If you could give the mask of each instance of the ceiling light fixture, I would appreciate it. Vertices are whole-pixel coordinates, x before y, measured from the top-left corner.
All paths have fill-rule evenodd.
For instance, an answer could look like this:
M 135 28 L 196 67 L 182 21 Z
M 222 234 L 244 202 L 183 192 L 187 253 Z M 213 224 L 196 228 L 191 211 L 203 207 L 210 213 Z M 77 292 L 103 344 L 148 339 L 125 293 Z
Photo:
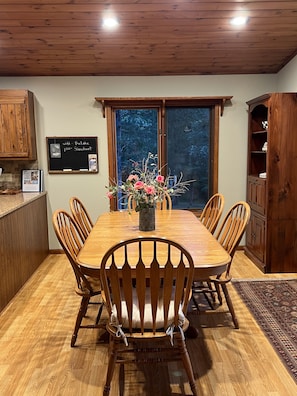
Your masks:
M 119 24 L 118 20 L 116 18 L 112 17 L 107 17 L 109 18 L 104 18 L 103 23 L 103 27 L 108 28 L 114 28 L 118 26 Z
M 232 19 L 231 20 L 231 24 L 237 26 L 241 26 L 246 24 L 248 19 L 249 18 L 242 16 L 238 16 L 240 17 L 235 17 Z

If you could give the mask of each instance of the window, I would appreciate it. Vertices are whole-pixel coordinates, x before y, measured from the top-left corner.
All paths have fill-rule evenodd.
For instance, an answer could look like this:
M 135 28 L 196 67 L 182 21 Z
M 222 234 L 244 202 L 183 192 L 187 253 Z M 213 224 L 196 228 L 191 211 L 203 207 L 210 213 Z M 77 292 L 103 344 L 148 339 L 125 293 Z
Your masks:
M 140 161 L 147 156 L 148 152 L 157 153 L 159 160 L 159 167 L 165 175 L 169 174 L 174 178 L 179 178 L 182 172 L 184 180 L 195 180 L 187 193 L 177 197 L 173 197 L 173 208 L 185 209 L 200 211 L 213 193 L 217 192 L 218 178 L 218 138 L 219 116 L 226 98 L 211 98 L 127 98 L 121 99 L 103 98 L 95 98 L 102 104 L 103 114 L 107 117 L 108 133 L 109 171 L 110 180 L 118 182 L 126 179 L 131 168 L 131 160 Z M 117 202 L 111 202 L 111 210 L 120 209 Z
M 182 173 L 184 180 L 196 180 L 191 185 L 190 189 L 184 194 L 178 197 L 172 197 L 172 203 L 174 208 L 183 209 L 199 209 L 203 208 L 214 188 L 212 185 L 211 158 L 212 149 L 211 145 L 213 130 L 211 120 L 212 107 L 168 107 L 165 111 L 165 122 L 167 154 L 166 159 L 168 166 L 168 172 L 176 178 Z

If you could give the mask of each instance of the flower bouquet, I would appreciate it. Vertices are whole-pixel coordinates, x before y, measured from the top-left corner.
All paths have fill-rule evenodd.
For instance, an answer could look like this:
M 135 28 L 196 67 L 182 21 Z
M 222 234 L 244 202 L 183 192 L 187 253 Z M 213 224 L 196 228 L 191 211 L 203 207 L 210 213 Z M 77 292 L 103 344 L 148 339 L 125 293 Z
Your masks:
M 195 180 L 186 181 L 182 181 L 183 176 L 182 173 L 178 179 L 171 177 L 170 175 L 166 177 L 161 174 L 161 169 L 158 168 L 158 156 L 149 152 L 147 158 L 143 159 L 140 164 L 136 161 L 131 160 L 132 165 L 132 169 L 127 179 L 119 184 L 112 183 L 107 187 L 108 191 L 107 195 L 110 199 L 117 196 L 120 191 L 122 196 L 120 199 L 123 199 L 126 205 L 128 196 L 131 196 L 136 204 L 135 209 L 137 212 L 147 208 L 154 208 L 157 202 L 163 201 L 166 192 L 171 196 L 178 196 L 186 192 L 189 188 L 190 183 Z

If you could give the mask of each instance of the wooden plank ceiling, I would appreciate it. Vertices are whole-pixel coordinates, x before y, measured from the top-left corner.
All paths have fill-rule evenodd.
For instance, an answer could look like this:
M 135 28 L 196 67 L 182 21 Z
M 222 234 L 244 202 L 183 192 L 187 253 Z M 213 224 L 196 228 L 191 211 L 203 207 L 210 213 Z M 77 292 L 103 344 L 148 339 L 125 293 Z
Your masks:
M 181 0 L 112 0 L 108 1 L 94 0 L 6 0 L 0 0 L 0 76 L 101 76 L 116 75 L 123 76 L 232 74 L 276 73 L 297 54 L 297 1 L 275 1 Z M 105 14 L 113 14 L 119 19 L 119 27 L 114 30 L 103 30 L 102 19 Z M 248 24 L 243 27 L 235 27 L 230 24 L 230 18 L 241 15 L 248 16 Z

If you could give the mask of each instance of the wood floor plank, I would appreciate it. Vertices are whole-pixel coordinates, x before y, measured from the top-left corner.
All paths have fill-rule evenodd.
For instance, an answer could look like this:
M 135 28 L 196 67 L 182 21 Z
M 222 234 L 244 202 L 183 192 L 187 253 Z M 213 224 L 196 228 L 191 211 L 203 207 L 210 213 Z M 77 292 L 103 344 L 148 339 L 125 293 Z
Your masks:
M 70 343 L 74 322 L 80 301 L 73 291 L 74 279 L 71 269 L 64 255 L 50 255 L 0 315 L 0 395 L 45 396 L 61 395 L 70 396 L 97 396 L 102 394 L 108 359 L 108 346 L 101 337 L 104 332 L 101 328 L 96 330 L 82 329 L 79 333 L 76 348 L 71 348 Z M 266 396 L 284 396 L 297 394 L 297 386 L 252 316 L 231 285 L 229 289 L 236 311 L 240 326 L 240 330 L 235 330 L 225 304 L 218 311 L 199 313 L 192 308 L 188 318 L 199 331 L 199 338 L 186 340 L 193 365 L 199 396 Z M 184 373 L 179 364 L 171 363 L 166 367 L 143 367 L 131 364 L 125 367 L 124 378 L 125 396 L 152 395 L 156 396 L 179 395 L 192 395 Z M 263 274 L 244 254 L 242 250 L 235 254 L 232 272 L 234 278 L 295 278 L 297 274 Z M 111 396 L 118 395 L 122 378 L 117 370 L 112 385 Z M 84 321 L 91 322 L 96 316 L 96 306 L 89 308 L 89 315 Z

